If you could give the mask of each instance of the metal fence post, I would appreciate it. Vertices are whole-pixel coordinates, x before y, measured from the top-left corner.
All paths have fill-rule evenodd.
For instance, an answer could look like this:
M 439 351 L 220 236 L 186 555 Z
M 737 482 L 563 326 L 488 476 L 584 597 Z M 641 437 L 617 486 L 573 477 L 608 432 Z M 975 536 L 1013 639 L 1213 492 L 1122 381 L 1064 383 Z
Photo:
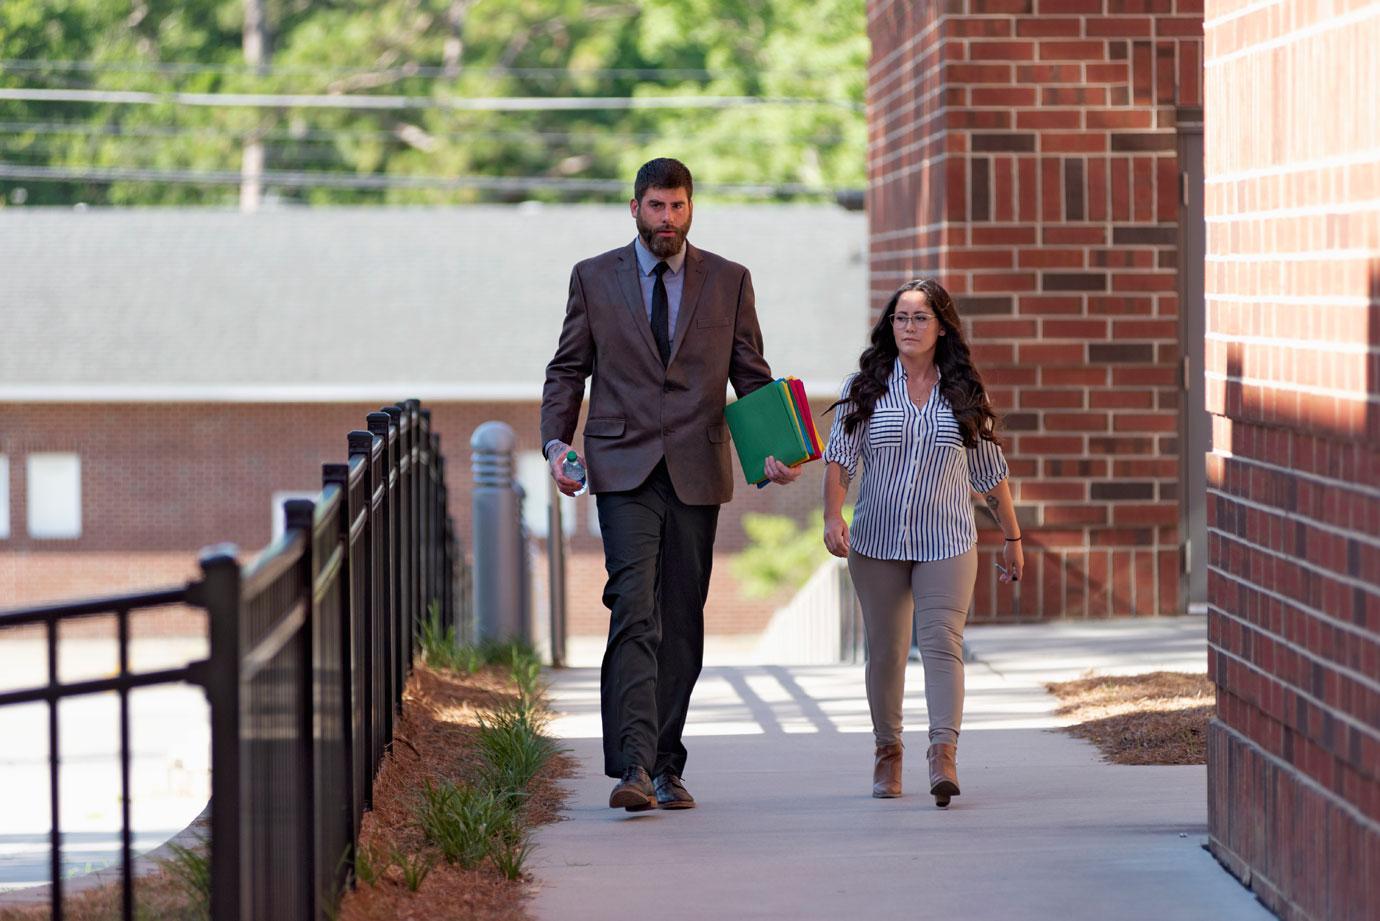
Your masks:
M 357 671 L 354 684 L 356 719 L 355 731 L 362 737 L 357 746 L 358 783 L 361 787 L 357 809 L 372 809 L 372 779 L 377 767 L 377 753 L 381 746 L 376 737 L 376 710 L 381 682 L 375 670 L 383 665 L 376 662 L 378 639 L 374 547 L 374 528 L 371 511 L 373 502 L 374 475 L 372 471 L 374 434 L 356 429 L 346 437 L 351 462 L 357 460 L 363 466 L 361 494 L 350 504 L 349 521 L 354 522 L 357 516 L 363 521 L 363 530 L 359 536 L 358 566 L 352 556 L 352 606 L 354 619 L 355 667 Z M 348 538 L 353 548 L 356 538 L 351 534 Z
M 235 546 L 226 544 L 204 549 L 199 557 L 203 578 L 195 587 L 193 601 L 206 608 L 210 638 L 210 653 L 206 684 L 211 726 L 211 832 L 210 837 L 211 921 L 241 921 L 242 887 L 241 860 L 243 843 L 241 781 L 240 617 L 241 595 L 241 574 Z
M 394 540 L 393 564 L 396 606 L 395 611 L 396 673 L 398 678 L 394 707 L 400 710 L 403 689 L 411 666 L 411 646 L 410 634 L 412 627 L 414 587 L 411 583 L 411 547 L 409 541 L 411 525 L 411 438 L 410 419 L 399 405 L 388 405 L 380 409 L 391 417 L 396 433 L 394 438 L 395 448 L 391 456 L 396 478 L 391 493 L 392 532 Z
M 300 629 L 297 654 L 295 717 L 299 749 L 298 795 L 302 804 L 298 813 L 303 825 L 299 830 L 299 852 L 295 855 L 281 855 L 277 859 L 296 859 L 298 872 L 306 883 L 308 913 L 315 918 L 319 899 L 323 897 L 316 874 L 319 856 L 318 813 L 316 799 L 317 782 L 316 720 L 317 676 L 314 665 L 315 629 L 318 614 L 314 591 L 317 564 L 314 549 L 315 501 L 302 499 L 289 499 L 283 503 L 287 531 L 301 531 L 304 541 L 301 560 L 296 564 L 301 568 L 302 602 L 306 607 L 306 619 Z
M 474 569 L 474 611 L 478 640 L 527 639 L 527 622 L 523 615 L 522 562 L 518 496 L 513 483 L 515 436 L 510 426 L 499 421 L 490 421 L 478 426 L 471 438 L 473 480 L 472 506 Z

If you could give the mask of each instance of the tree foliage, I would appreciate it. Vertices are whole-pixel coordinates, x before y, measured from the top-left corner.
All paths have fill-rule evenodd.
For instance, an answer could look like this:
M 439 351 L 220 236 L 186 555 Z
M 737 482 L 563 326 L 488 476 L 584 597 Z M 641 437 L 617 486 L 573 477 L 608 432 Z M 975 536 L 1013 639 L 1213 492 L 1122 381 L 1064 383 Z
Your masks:
M 378 94 L 425 98 L 739 96 L 798 102 L 700 108 L 551 111 L 459 111 L 443 107 L 366 110 L 54 102 L 0 101 L 0 163 L 74 170 L 113 168 L 236 175 L 246 138 L 262 137 L 269 170 L 398 177 L 532 177 L 625 180 L 649 156 L 674 155 L 690 164 L 700 185 L 735 184 L 858 190 L 865 181 L 864 89 L 867 58 L 864 0 L 262 0 L 270 29 L 270 68 L 260 73 L 243 66 L 241 0 L 7 0 L 0 7 L 0 86 L 197 93 Z M 233 201 L 238 193 L 233 184 L 159 181 L 55 182 L 0 178 L 0 192 L 9 203 L 189 204 Z M 342 189 L 276 188 L 282 198 L 307 202 L 437 203 L 515 197 L 609 198 L 609 192 L 422 188 Z
M 745 513 L 742 518 L 742 525 L 749 544 L 731 560 L 731 568 L 741 584 L 743 593 L 747 598 L 764 599 L 800 589 L 830 556 L 823 542 L 823 509 L 814 509 L 802 525 L 790 516 L 755 513 Z M 846 504 L 842 510 L 844 519 L 851 526 L 854 507 Z

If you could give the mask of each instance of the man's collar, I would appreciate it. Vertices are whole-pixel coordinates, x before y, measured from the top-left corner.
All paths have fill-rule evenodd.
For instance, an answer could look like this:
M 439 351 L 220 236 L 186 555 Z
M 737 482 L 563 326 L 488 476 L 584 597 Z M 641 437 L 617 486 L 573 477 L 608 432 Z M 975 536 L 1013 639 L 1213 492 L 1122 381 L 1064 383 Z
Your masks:
M 651 253 L 639 234 L 635 236 L 634 243 L 635 251 L 641 274 L 646 275 L 650 274 L 660 259 Z M 678 274 L 683 267 L 688 247 L 688 242 L 683 244 L 679 252 L 665 259 L 671 274 Z

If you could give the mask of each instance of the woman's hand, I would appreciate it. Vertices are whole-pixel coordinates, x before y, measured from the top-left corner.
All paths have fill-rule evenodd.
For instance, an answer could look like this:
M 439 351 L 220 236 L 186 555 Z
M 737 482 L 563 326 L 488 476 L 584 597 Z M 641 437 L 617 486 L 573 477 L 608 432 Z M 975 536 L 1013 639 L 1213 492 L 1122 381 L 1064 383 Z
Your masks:
M 849 530 L 848 525 L 841 516 L 826 519 L 824 525 L 824 542 L 826 547 L 832 555 L 844 558 L 848 557 L 849 547 Z
M 1023 573 L 1024 563 L 1022 540 L 1008 541 L 1004 543 L 1002 555 L 1003 561 L 1003 568 L 998 580 L 1004 583 L 1019 581 Z

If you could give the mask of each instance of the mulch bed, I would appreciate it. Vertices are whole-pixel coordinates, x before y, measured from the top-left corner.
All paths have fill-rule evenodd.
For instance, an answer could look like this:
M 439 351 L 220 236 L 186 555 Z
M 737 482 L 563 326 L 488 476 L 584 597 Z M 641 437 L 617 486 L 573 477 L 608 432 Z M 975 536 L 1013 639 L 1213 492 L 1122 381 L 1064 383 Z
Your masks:
M 402 718 L 395 728 L 395 742 L 374 783 L 374 809 L 366 814 L 361 833 L 361 849 L 383 858 L 395 849 L 407 855 L 432 853 L 437 862 L 415 893 L 406 888 L 400 867 L 391 866 L 372 886 L 361 882 L 344 898 L 337 916 L 341 921 L 439 921 L 464 918 L 468 921 L 526 921 L 527 880 L 510 881 L 489 863 L 469 871 L 446 863 L 428 846 L 415 815 L 425 779 L 433 783 L 471 781 L 481 765 L 473 744 L 479 715 L 517 695 L 506 669 L 491 666 L 471 676 L 437 671 L 418 664 L 406 686 Z M 568 755 L 557 755 L 532 782 L 522 813 L 528 825 L 538 825 L 558 821 L 567 794 L 558 782 L 574 773 L 577 765 Z
M 1062 702 L 1056 713 L 1078 721 L 1064 730 L 1096 745 L 1107 762 L 1138 765 L 1190 765 L 1206 763 L 1206 727 L 1215 710 L 1215 686 L 1205 675 L 1174 672 L 1155 672 L 1132 676 L 1090 676 L 1071 681 L 1046 684 L 1046 688 Z

